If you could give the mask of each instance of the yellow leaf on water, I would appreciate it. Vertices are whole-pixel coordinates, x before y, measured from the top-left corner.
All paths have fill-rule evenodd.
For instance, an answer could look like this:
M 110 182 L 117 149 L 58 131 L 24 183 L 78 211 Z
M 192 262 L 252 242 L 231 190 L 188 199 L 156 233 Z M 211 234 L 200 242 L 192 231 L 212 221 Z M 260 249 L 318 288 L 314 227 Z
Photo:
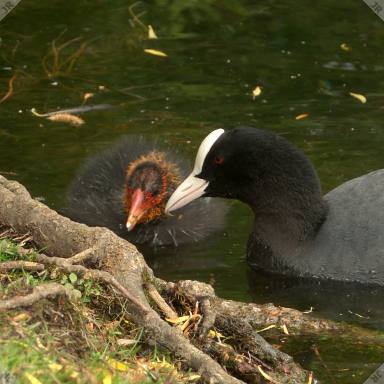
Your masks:
M 94 96 L 94 93 L 88 92 L 89 93 L 85 93 L 83 97 L 83 103 L 87 102 L 86 101 Z
M 256 86 L 252 92 L 252 98 L 254 99 L 259 96 L 260 96 L 262 92 L 262 88 L 260 86 Z
M 107 362 L 110 367 L 119 371 L 125 372 L 129 370 L 129 366 L 128 365 L 124 363 L 111 358 L 110 357 L 107 361 Z
M 61 122 L 68 123 L 74 126 L 79 126 L 83 124 L 84 124 L 84 120 L 79 117 L 78 116 L 67 113 L 57 113 L 47 117 L 48 120 L 56 122 Z
M 345 51 L 351 51 L 352 48 L 347 45 L 346 43 L 342 43 L 340 46 L 341 49 Z
M 150 25 L 148 25 L 148 39 L 156 39 L 158 38 L 152 26 Z
M 307 118 L 309 115 L 309 113 L 302 113 L 304 114 L 300 114 L 295 117 L 295 120 L 301 120 Z
M 34 376 L 31 374 L 27 372 L 26 371 L 25 376 L 31 384 L 42 384 L 42 382 Z
M 167 54 L 161 51 L 152 49 L 144 49 L 144 52 L 155 56 L 165 57 L 169 56 Z
M 105 384 L 112 384 L 112 375 L 109 373 L 108 373 L 104 376 L 103 381 L 102 383 Z
M 349 91 L 350 96 L 354 97 L 355 98 L 361 102 L 361 103 L 365 104 L 367 102 L 367 98 L 364 95 L 356 93 L 350 92 Z

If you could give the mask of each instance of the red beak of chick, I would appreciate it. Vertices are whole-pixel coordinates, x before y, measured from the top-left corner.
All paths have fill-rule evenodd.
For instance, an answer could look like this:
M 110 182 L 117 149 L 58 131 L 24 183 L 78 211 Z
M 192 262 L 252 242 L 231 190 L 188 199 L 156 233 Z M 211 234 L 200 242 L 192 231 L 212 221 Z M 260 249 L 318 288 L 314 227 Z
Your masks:
M 138 221 L 139 221 L 146 211 L 146 210 L 143 205 L 145 196 L 143 191 L 141 189 L 137 189 L 132 193 L 131 205 L 128 216 L 126 224 L 127 230 L 130 231 L 134 228 Z

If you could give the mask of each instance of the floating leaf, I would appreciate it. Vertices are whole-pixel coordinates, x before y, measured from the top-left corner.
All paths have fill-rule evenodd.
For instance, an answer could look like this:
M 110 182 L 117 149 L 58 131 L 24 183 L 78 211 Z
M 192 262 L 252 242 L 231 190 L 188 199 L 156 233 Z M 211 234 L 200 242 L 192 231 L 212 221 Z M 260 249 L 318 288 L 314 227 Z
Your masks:
M 42 384 L 42 382 L 34 376 L 31 374 L 27 372 L 26 371 L 25 376 L 31 384 Z
M 295 120 L 302 120 L 308 117 L 309 115 L 309 113 L 302 113 L 304 114 L 300 114 L 295 117 Z
M 156 39 L 158 38 L 152 26 L 150 25 L 148 25 L 148 39 Z
M 79 117 L 78 116 L 67 113 L 60 113 L 47 117 L 48 120 L 56 122 L 61 122 L 68 123 L 74 126 L 79 126 L 83 124 L 84 124 L 84 120 Z
M 167 54 L 161 51 L 152 49 L 144 49 L 144 52 L 155 56 L 165 57 L 169 56 Z
M 311 306 L 309 310 L 304 311 L 301 313 L 308 314 L 310 313 L 313 312 L 313 307 Z
M 94 96 L 94 93 L 92 93 L 88 92 L 90 93 L 85 93 L 83 97 L 83 103 L 87 102 L 86 101 Z
M 341 49 L 345 51 L 351 51 L 352 48 L 347 45 L 346 43 L 342 43 L 340 46 Z
M 252 92 L 252 96 L 253 100 L 257 97 L 261 95 L 262 91 L 262 88 L 260 86 L 256 86 L 254 90 Z
M 354 97 L 355 98 L 361 102 L 361 103 L 365 104 L 367 102 L 367 98 L 364 95 L 356 93 L 350 92 L 349 91 L 350 96 Z

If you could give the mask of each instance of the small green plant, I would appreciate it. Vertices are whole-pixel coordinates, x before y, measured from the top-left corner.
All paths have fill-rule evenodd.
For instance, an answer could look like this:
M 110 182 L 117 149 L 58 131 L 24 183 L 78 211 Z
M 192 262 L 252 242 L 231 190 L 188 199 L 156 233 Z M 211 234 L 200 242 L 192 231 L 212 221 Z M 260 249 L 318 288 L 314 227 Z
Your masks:
M 86 280 L 82 278 L 78 278 L 78 276 L 74 273 L 70 273 L 70 274 L 62 276 L 60 282 L 62 284 L 67 288 L 73 290 L 76 297 L 81 298 L 84 303 L 90 303 L 93 296 L 97 296 L 101 294 L 102 290 L 101 286 L 96 282 L 92 280 Z

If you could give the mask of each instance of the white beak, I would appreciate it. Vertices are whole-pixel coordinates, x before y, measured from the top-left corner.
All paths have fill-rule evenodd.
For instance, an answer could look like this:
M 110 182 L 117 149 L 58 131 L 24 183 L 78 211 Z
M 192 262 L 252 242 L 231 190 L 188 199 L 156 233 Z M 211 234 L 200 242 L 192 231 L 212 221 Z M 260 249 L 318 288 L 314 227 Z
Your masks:
M 198 178 L 194 176 L 194 172 L 192 172 L 178 187 L 173 193 L 167 203 L 165 209 L 165 213 L 169 213 L 180 208 L 184 206 L 203 195 L 205 190 L 209 183 L 209 182 L 203 179 Z
M 224 129 L 216 129 L 206 136 L 202 142 L 197 153 L 193 171 L 179 186 L 173 193 L 167 203 L 165 209 L 165 213 L 168 213 L 184 206 L 203 195 L 209 183 L 209 182 L 195 176 L 201 173 L 205 159 L 211 148 L 220 136 L 224 133 Z

